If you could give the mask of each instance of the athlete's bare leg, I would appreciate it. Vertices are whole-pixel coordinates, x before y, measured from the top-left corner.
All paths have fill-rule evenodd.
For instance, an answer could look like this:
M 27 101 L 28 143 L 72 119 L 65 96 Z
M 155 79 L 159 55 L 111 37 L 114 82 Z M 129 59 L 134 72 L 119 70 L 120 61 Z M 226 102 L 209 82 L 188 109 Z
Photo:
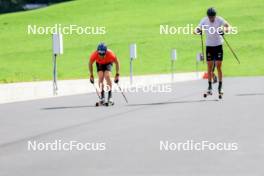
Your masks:
M 219 81 L 223 82 L 222 81 L 222 61 L 216 61 L 216 66 L 217 68 Z
M 104 78 L 106 81 L 107 85 L 110 91 L 111 89 L 112 91 L 112 85 L 111 76 L 111 72 L 109 71 L 105 71 L 104 74 Z
M 218 73 L 219 80 L 219 84 L 218 88 L 219 94 L 222 94 L 223 93 L 222 84 L 222 61 L 216 61 L 216 65 Z
M 108 93 L 108 101 L 112 101 L 112 85 L 111 76 L 111 72 L 109 71 L 105 71 L 104 73 L 104 77 L 106 81 L 107 85 Z
M 98 83 L 99 89 L 101 93 L 101 98 L 104 98 L 104 82 L 103 84 L 104 80 L 104 72 L 103 71 L 99 71 L 98 74 Z
M 213 71 L 212 73 L 213 67 L 214 62 L 212 61 L 207 61 L 207 67 L 208 75 L 208 79 L 209 87 L 211 87 L 212 80 L 213 76 Z

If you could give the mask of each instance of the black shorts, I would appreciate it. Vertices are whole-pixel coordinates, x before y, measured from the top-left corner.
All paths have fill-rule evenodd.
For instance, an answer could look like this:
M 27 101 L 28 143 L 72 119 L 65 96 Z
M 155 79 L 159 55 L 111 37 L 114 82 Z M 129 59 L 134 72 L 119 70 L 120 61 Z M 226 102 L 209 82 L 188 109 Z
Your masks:
M 101 71 L 105 72 L 103 71 L 110 71 L 111 73 L 112 69 L 112 63 L 104 64 L 100 64 L 96 62 L 96 64 L 97 72 Z
M 223 49 L 222 45 L 218 45 L 220 46 L 206 46 L 206 57 L 207 61 L 223 61 Z

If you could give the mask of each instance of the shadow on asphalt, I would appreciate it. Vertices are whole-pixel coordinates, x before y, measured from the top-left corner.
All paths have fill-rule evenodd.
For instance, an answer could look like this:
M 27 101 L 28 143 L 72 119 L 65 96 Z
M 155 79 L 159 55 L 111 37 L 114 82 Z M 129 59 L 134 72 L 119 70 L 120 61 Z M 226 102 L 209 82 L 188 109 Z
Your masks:
M 214 100 L 193 100 L 177 101 L 164 102 L 148 103 L 134 104 L 130 104 L 126 106 L 149 106 L 162 105 L 173 104 L 177 104 L 192 103 L 197 103 L 210 102 L 208 101 L 212 102 L 216 102 L 220 100 L 217 99 L 212 99 Z
M 264 94 L 264 93 L 246 93 L 242 94 L 236 94 L 236 96 L 263 96 Z
M 159 105 L 176 104 L 190 103 L 194 103 L 211 102 L 216 102 L 220 100 L 216 99 L 213 99 L 215 100 L 193 100 L 177 101 L 163 102 L 147 103 L 133 104 L 129 104 L 126 106 L 152 106 Z M 54 107 L 49 107 L 41 109 L 43 110 L 54 110 L 67 109 L 71 109 L 88 108 L 97 108 L 96 106 L 88 105 L 83 106 L 85 105 L 81 106 L 70 106 Z
M 41 109 L 43 110 L 52 110 L 67 109 L 72 109 L 85 108 L 96 107 L 91 105 L 86 105 L 84 106 L 69 106 L 55 107 L 51 107 Z

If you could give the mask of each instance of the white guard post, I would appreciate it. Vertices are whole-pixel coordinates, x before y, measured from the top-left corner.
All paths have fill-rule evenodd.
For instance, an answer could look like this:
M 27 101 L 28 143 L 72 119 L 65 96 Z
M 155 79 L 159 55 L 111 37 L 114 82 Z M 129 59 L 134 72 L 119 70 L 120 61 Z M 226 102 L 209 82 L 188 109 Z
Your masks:
M 177 53 L 176 49 L 172 49 L 171 52 L 171 76 L 172 74 L 171 79 L 172 83 L 174 80 L 174 76 L 175 66 L 175 62 L 177 59 Z
M 203 61 L 203 54 L 199 52 L 198 52 L 196 56 L 196 70 L 197 80 L 199 77 L 198 70 L 198 66 L 199 62 Z
M 62 34 L 52 34 L 53 48 L 53 58 L 52 56 L 53 60 L 53 94 L 56 95 L 57 95 L 58 88 L 57 83 L 57 55 L 59 55 L 63 54 L 63 41 Z
M 133 44 L 131 44 L 130 47 L 130 83 L 132 86 L 133 82 L 133 68 L 132 61 L 137 58 L 137 47 L 135 43 Z

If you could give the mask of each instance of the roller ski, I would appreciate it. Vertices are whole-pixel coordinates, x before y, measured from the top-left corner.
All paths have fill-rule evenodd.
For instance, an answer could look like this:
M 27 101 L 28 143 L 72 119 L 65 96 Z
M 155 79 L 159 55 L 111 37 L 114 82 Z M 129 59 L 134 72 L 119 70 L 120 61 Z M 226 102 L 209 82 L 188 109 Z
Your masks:
M 107 106 L 113 106 L 114 104 L 114 102 L 112 96 L 112 91 L 109 91 L 108 94 L 108 101 L 104 104 Z
M 206 97 L 209 96 L 213 95 L 212 89 L 210 87 L 203 95 L 204 98 L 208 98 Z
M 224 92 L 222 86 L 222 81 L 219 81 L 218 92 L 218 98 L 221 99 L 222 99 Z
M 100 97 L 98 94 L 99 100 L 99 102 L 96 102 L 95 106 L 104 106 L 106 102 L 105 99 L 105 93 L 103 89 L 101 92 L 101 93 Z
M 101 106 L 113 106 L 114 104 L 114 102 L 112 101 L 104 102 L 106 101 L 103 102 L 99 101 L 98 103 L 97 101 L 95 105 L 96 107 Z
M 97 107 L 100 106 L 105 106 L 106 104 L 105 99 L 104 98 L 100 98 L 100 101 L 96 102 L 95 106 Z
M 109 98 L 108 102 L 105 103 L 105 106 L 113 106 L 114 104 L 114 102 L 112 98 Z
M 99 102 L 96 103 L 96 106 L 113 106 L 114 104 L 114 102 L 112 98 L 112 93 L 110 90 L 108 93 L 108 99 L 109 100 L 105 101 L 105 98 L 101 98 Z M 104 97 L 104 92 L 102 92 L 102 96 Z
M 222 88 L 218 90 L 218 98 L 220 99 L 224 98 L 223 97 L 224 92 Z

